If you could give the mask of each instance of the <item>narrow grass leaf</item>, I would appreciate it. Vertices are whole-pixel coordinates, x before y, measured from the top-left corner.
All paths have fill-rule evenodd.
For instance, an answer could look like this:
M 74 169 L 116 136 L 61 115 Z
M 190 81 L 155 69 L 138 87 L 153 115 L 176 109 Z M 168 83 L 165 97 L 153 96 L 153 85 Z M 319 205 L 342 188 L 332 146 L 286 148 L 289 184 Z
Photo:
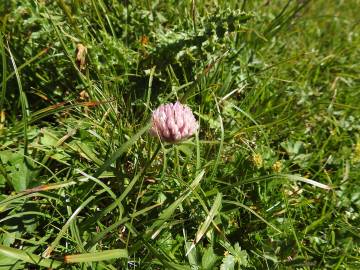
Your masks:
M 23 211 L 25 212 L 20 212 L 15 214 L 9 215 L 8 215 L 2 219 L 0 219 L 0 223 L 4 222 L 5 221 L 10 219 L 17 218 L 25 216 L 32 216 L 30 217 L 37 216 L 41 216 L 46 218 L 51 219 L 52 216 L 48 214 L 36 211 Z
M 137 247 L 145 245 L 148 250 L 151 251 L 152 255 L 158 259 L 164 267 L 164 269 L 185 270 L 189 270 L 193 268 L 188 267 L 190 266 L 180 264 L 171 260 L 173 259 L 168 252 L 163 252 L 162 249 L 156 248 L 146 239 L 146 235 L 145 237 L 136 230 L 131 223 L 127 223 L 126 225 L 129 230 L 133 234 L 137 237 L 141 238 L 142 239 L 133 245 L 133 246 L 137 246 Z
M 40 58 L 40 57 L 48 52 L 49 48 L 44 48 L 46 49 L 43 49 L 39 52 L 33 57 L 29 59 L 19 66 L 17 68 L 18 73 L 20 71 L 26 67 L 27 67 L 32 63 Z M 4 82 L 5 79 L 5 82 L 10 79 L 15 75 L 15 71 L 13 71 L 7 77 L 5 76 L 3 77 L 3 81 Z M 2 86 L 2 87 L 7 86 L 3 82 Z M 6 58 L 3 59 L 6 60 Z M 6 68 L 5 71 L 6 73 Z M 0 44 L 1 46 L 1 42 Z
M 129 193 L 133 188 L 136 183 L 139 179 L 143 172 L 142 171 L 135 175 L 135 176 L 129 184 L 124 191 L 114 202 L 109 205 L 102 211 L 93 217 L 84 222 L 85 223 L 81 225 L 83 226 L 86 226 L 95 222 L 105 216 L 118 206 L 120 205 L 122 201 Z
M 245 209 L 250 212 L 256 216 L 265 223 L 272 228 L 278 232 L 281 233 L 281 230 L 280 230 L 273 225 L 267 221 L 261 216 L 252 209 L 249 207 L 239 202 L 233 201 L 225 200 L 222 202 L 229 204 L 235 205 Z
M 197 250 L 196 248 L 192 248 L 193 242 L 191 241 L 187 241 L 185 244 L 185 245 L 187 252 L 188 255 L 187 255 L 189 263 L 192 267 L 197 268 L 199 267 Z
M 76 171 L 85 177 L 85 182 L 88 179 L 90 179 L 99 185 L 110 195 L 112 199 L 116 199 L 116 196 L 112 190 L 104 183 L 98 179 L 87 174 L 79 169 L 74 170 Z
M 132 219 L 133 218 L 134 218 L 138 216 L 142 215 L 153 209 L 162 205 L 162 203 L 157 203 L 159 204 L 152 205 L 148 207 L 146 207 L 130 215 Z
M 303 232 L 305 235 L 316 228 L 322 224 L 327 220 L 331 218 L 333 213 L 331 211 L 320 218 L 316 220 L 306 227 L 303 231 Z
M 7 71 L 7 62 L 5 48 L 3 40 L 3 35 L 4 34 L 0 33 L 0 44 L 2 60 L 2 83 L 0 99 L 0 113 L 3 113 L 4 109 L 5 98 L 6 90 L 6 85 L 7 81 L 6 77 Z M 3 124 L 1 123 L 0 123 L 1 126 Z
M 0 253 L 4 255 L 5 256 L 13 258 L 17 260 L 19 260 L 40 266 L 50 268 L 57 268 L 63 264 L 59 261 L 58 261 L 51 259 L 42 258 L 41 256 L 30 253 L 26 251 L 0 245 Z
M 221 113 L 218 102 L 216 97 L 214 97 L 215 103 L 216 101 L 216 106 L 218 114 L 219 124 L 221 132 L 221 138 L 219 147 L 218 152 L 216 157 L 215 162 L 213 166 L 213 170 L 211 175 L 210 180 L 214 178 L 215 174 L 217 173 L 217 169 L 221 159 L 222 151 L 223 153 L 224 139 L 225 135 L 223 119 L 221 115 Z
M 122 258 L 126 258 L 128 257 L 128 253 L 126 249 L 112 249 L 114 250 L 109 250 L 96 252 L 79 254 L 73 255 L 68 255 L 64 256 L 64 261 L 67 263 L 77 263 L 90 262 L 94 262 L 108 260 Z
M 150 127 L 151 123 L 148 123 L 134 135 L 125 143 L 115 152 L 114 152 L 108 160 L 106 160 L 103 164 L 97 171 L 94 175 L 95 178 L 99 177 L 102 173 L 108 169 L 111 165 L 137 141 Z
M 89 249 L 90 248 L 101 240 L 109 233 L 117 228 L 121 225 L 129 221 L 130 219 L 129 217 L 125 217 L 112 224 L 102 231 L 98 233 L 86 244 L 85 249 Z M 131 215 L 131 218 L 133 218 L 137 217 L 146 213 L 154 208 L 158 207 L 162 204 L 156 204 L 151 206 L 150 206 L 136 212 Z
M 219 212 L 219 211 L 221 207 L 222 198 L 222 194 L 220 193 L 218 193 L 214 201 L 212 208 L 211 208 L 209 213 L 204 222 L 200 227 L 197 233 L 196 232 L 195 243 L 198 243 L 203 236 L 206 232 L 214 218 Z
M 220 193 L 218 193 L 214 201 L 213 205 L 208 214 L 205 220 L 199 228 L 196 234 L 195 239 L 190 248 L 187 252 L 186 255 L 187 256 L 189 255 L 191 251 L 195 246 L 201 239 L 204 235 L 208 229 L 210 225 L 213 221 L 216 215 L 218 214 L 221 207 L 222 198 L 222 194 Z
M 275 179 L 283 179 L 293 181 L 299 181 L 327 190 L 329 190 L 333 188 L 329 185 L 323 184 L 314 180 L 305 178 L 300 176 L 287 174 L 276 174 L 274 175 L 270 175 L 259 177 L 247 179 L 238 184 L 243 185 L 258 182 Z
M 109 233 L 117 228 L 121 225 L 125 223 L 131 219 L 127 217 L 119 220 L 114 223 L 106 228 L 106 229 L 98 233 L 85 245 L 85 250 L 89 249 L 97 243 L 102 239 Z
M 159 217 L 153 224 L 150 228 L 149 230 L 150 234 L 152 231 L 152 235 L 151 238 L 154 239 L 158 233 L 157 231 L 154 232 L 155 229 L 157 229 L 163 225 L 166 221 L 170 219 L 174 212 L 177 208 L 191 193 L 198 185 L 206 172 L 203 170 L 195 177 L 194 181 L 190 184 L 189 189 L 191 190 L 188 190 L 181 196 L 162 212 Z
M 293 181 L 299 181 L 315 186 L 323 189 L 328 190 L 332 189 L 332 187 L 328 185 L 324 184 L 321 183 L 314 180 L 305 178 L 300 176 L 295 175 L 283 174 L 284 175 L 280 175 L 280 176 Z
M 65 182 L 57 183 L 45 185 L 43 185 L 25 190 L 14 195 L 8 197 L 0 202 L 0 212 L 3 207 L 5 207 L 5 205 L 15 201 L 21 198 L 30 194 L 36 193 L 42 191 L 46 191 L 54 189 L 58 189 L 76 184 L 76 182 L 74 181 L 67 181 Z
M 81 211 L 85 208 L 87 204 L 88 204 L 93 200 L 99 195 L 105 191 L 103 190 L 92 196 L 91 196 L 78 207 L 70 217 L 58 234 L 54 241 L 53 241 L 43 253 L 44 258 L 45 257 L 49 257 L 54 249 L 58 244 L 60 240 L 64 235 L 68 229 L 70 225 Z

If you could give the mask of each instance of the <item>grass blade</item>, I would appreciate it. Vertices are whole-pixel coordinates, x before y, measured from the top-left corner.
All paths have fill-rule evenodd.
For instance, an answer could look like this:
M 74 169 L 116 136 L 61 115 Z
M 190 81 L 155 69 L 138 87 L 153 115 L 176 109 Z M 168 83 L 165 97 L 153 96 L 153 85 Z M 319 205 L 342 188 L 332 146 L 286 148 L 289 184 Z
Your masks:
M 55 239 L 48 247 L 43 253 L 44 258 L 45 257 L 49 257 L 54 249 L 58 244 L 60 240 L 64 235 L 71 224 L 75 219 L 77 216 L 86 206 L 88 204 L 93 200 L 100 194 L 106 191 L 104 190 L 102 190 L 95 195 L 91 196 L 78 207 L 70 217 L 60 231 Z
M 40 266 L 50 268 L 57 268 L 63 264 L 59 261 L 58 261 L 51 259 L 42 258 L 41 256 L 37 255 L 27 252 L 26 251 L 0 245 L 0 253 L 6 256 L 19 260 Z
M 222 194 L 220 193 L 218 193 L 215 199 L 212 207 L 209 213 L 204 222 L 200 227 L 197 233 L 196 232 L 195 243 L 198 243 L 203 236 L 206 232 L 207 230 L 214 218 L 219 212 L 220 206 L 221 208 Z
M 216 215 L 218 214 L 221 207 L 222 198 L 222 194 L 220 193 L 218 193 L 214 201 L 213 205 L 208 214 L 205 220 L 199 228 L 196 234 L 195 239 L 191 246 L 188 250 L 186 254 L 187 257 L 188 255 L 195 246 L 201 239 L 204 235 L 208 229 L 210 225 L 213 221 Z
M 203 177 L 206 171 L 202 170 L 195 178 L 193 182 L 189 185 L 189 190 L 187 191 L 162 212 L 159 217 L 152 225 L 149 230 L 149 232 L 147 235 L 151 234 L 151 238 L 153 239 L 157 236 L 159 232 L 159 228 L 172 216 L 174 212 L 177 208 L 191 193 L 198 185 Z
M 269 226 L 278 232 L 281 233 L 281 230 L 280 230 L 273 225 L 267 221 L 261 216 L 252 209 L 249 207 L 239 202 L 233 201 L 225 200 L 222 202 L 229 204 L 235 205 L 245 209 L 253 214 Z
M 243 185 L 258 182 L 269 180 L 278 179 L 283 179 L 293 181 L 299 181 L 327 190 L 331 190 L 332 188 L 331 186 L 324 184 L 321 183 L 314 180 L 305 178 L 300 176 L 287 174 L 277 174 L 273 175 L 268 175 L 260 177 L 253 178 L 247 179 L 241 182 L 240 184 Z
M 68 181 L 64 182 L 45 185 L 43 185 L 25 190 L 14 195 L 8 197 L 0 202 L 0 211 L 1 213 L 1 209 L 6 206 L 5 205 L 9 203 L 25 196 L 31 194 L 43 191 L 46 191 L 54 189 L 58 189 L 76 184 L 76 182 L 74 181 Z
M 109 250 L 96 252 L 79 254 L 73 255 L 68 255 L 64 256 L 64 259 L 66 263 L 77 263 L 90 262 L 94 262 L 108 260 L 122 258 L 126 258 L 128 257 L 128 253 L 126 249 L 112 249 L 114 250 Z
M 97 178 L 105 171 L 124 153 L 150 128 L 151 123 L 148 123 L 134 135 L 125 143 L 115 152 L 113 153 L 109 159 L 105 161 L 103 165 L 100 167 L 94 175 L 95 178 Z

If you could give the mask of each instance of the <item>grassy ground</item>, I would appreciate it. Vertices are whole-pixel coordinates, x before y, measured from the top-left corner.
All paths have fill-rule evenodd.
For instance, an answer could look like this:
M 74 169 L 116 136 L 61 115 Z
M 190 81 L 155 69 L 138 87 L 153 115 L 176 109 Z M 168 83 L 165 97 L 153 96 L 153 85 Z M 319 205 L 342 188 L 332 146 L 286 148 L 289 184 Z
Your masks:
M 152 1 L 10 0 L 0 2 L 1 33 L 0 160 L 0 269 L 37 269 L 42 267 L 69 269 L 360 269 L 360 189 L 359 185 L 360 171 L 360 23 L 358 15 L 359 1 Z M 189 140 L 175 145 L 161 143 L 147 133 L 151 113 L 158 105 L 177 100 L 191 107 L 200 125 L 198 134 Z

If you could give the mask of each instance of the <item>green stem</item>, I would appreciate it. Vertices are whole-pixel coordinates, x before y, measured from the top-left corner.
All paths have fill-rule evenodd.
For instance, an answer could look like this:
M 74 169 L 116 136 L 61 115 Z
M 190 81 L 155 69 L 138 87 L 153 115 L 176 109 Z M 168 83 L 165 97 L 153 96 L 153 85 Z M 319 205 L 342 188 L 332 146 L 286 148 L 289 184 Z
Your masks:
M 144 181 L 144 176 L 146 172 L 146 171 L 151 165 L 161 148 L 161 143 L 159 142 L 155 151 L 150 160 L 145 166 L 142 172 L 141 178 L 142 178 L 138 194 L 133 211 L 133 215 L 136 211 L 142 189 Z M 132 231 L 129 231 L 126 243 L 126 249 L 128 248 L 131 232 Z M 133 224 L 134 216 L 132 215 L 130 222 L 131 226 Z

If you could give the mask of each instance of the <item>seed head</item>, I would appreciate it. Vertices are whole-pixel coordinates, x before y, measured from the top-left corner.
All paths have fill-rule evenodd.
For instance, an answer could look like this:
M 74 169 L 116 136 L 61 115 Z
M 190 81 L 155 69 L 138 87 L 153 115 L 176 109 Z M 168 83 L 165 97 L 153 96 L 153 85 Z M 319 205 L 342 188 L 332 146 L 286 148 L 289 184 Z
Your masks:
M 150 134 L 154 136 L 158 136 L 161 140 L 174 143 L 185 139 L 193 135 L 198 128 L 198 124 L 190 108 L 185 105 L 183 105 L 179 102 L 173 104 L 172 103 L 159 106 L 152 114 L 152 125 L 150 130 Z

